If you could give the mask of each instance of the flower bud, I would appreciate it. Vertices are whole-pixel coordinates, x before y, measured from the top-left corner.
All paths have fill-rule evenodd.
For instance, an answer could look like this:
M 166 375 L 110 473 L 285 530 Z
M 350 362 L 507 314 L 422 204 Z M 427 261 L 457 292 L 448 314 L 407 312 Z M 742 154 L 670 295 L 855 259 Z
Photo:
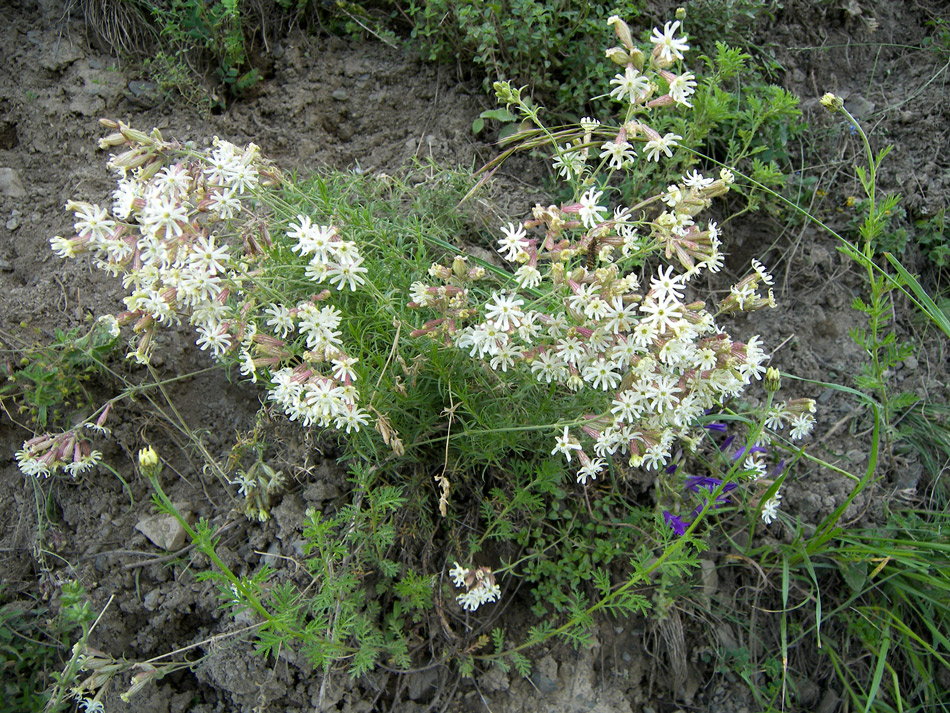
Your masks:
M 148 447 L 140 450 L 138 456 L 139 467 L 147 476 L 151 476 L 157 474 L 157 469 L 159 465 L 159 460 L 156 452 L 150 445 Z
M 120 132 L 115 132 L 104 137 L 99 140 L 98 145 L 100 149 L 105 149 L 116 146 L 122 145 L 126 143 L 126 139 Z
M 764 379 L 764 385 L 767 391 L 771 393 L 777 392 L 781 386 L 781 374 L 775 367 L 768 367 Z
M 675 12 L 675 19 L 681 21 L 685 19 L 687 15 L 687 11 L 685 7 L 678 7 Z
M 629 54 L 622 47 L 612 47 L 606 51 L 606 57 L 612 62 L 620 66 L 625 66 L 632 61 Z
M 645 61 L 645 56 L 641 49 L 635 47 L 629 51 L 630 62 L 638 71 L 642 72 Z
M 832 93 L 827 93 L 820 98 L 820 103 L 828 109 L 832 113 L 840 112 L 844 106 L 843 100 L 838 96 Z
M 468 272 L 467 259 L 465 256 L 458 255 L 453 259 L 452 268 L 452 273 L 459 278 L 463 278 L 467 276 Z
M 607 22 L 608 26 L 613 26 L 613 27 L 618 38 L 627 50 L 631 50 L 634 46 L 629 27 L 619 16 L 614 15 L 609 18 Z
M 520 90 L 514 89 L 508 81 L 498 81 L 493 84 L 493 88 L 495 92 L 498 101 L 507 105 L 520 102 Z
M 152 143 L 148 135 L 141 131 L 132 128 L 124 124 L 120 123 L 118 128 L 120 132 L 130 144 L 137 144 L 148 145 Z

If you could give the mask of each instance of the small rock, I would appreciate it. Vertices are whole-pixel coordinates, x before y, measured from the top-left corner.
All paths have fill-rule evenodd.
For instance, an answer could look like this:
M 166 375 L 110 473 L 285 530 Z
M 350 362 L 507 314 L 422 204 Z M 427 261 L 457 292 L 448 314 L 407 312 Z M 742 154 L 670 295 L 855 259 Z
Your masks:
M 558 690 L 557 679 L 558 671 L 558 667 L 556 662 L 551 655 L 545 655 L 537 664 L 530 677 L 533 683 L 542 695 L 550 695 Z
M 492 667 L 480 677 L 479 681 L 481 689 L 490 693 L 494 693 L 500 691 L 507 691 L 510 687 L 510 680 L 508 674 L 497 667 Z
M 123 94 L 132 103 L 143 108 L 151 108 L 158 105 L 161 101 L 161 93 L 157 84 L 149 81 L 132 80 L 128 84 L 128 91 Z
M 148 611 L 154 611 L 158 606 L 160 594 L 159 590 L 155 588 L 146 593 L 143 599 L 143 606 Z
M 875 108 L 875 104 L 867 100 L 863 97 L 859 95 L 854 95 L 847 99 L 845 104 L 849 111 L 853 114 L 855 118 L 860 119 L 864 118 L 873 112 Z
M 5 226 L 8 231 L 14 231 L 20 227 L 20 220 L 21 214 L 19 210 L 14 209 L 11 211 L 11 215 Z
M 23 198 L 28 195 L 18 174 L 14 169 L 7 167 L 0 167 L 0 194 L 12 198 Z
M 339 88 L 341 89 L 334 90 L 331 94 L 332 98 L 338 101 L 346 101 L 348 98 L 348 94 L 345 89 Z
M 410 699 L 417 702 L 426 702 L 432 699 L 436 691 L 438 683 L 438 672 L 434 669 L 427 669 L 408 676 L 407 687 L 407 694 Z
M 267 550 L 267 554 L 263 556 L 262 560 L 265 565 L 272 568 L 276 568 L 278 561 L 278 557 L 280 554 L 280 547 L 277 541 L 273 541 Z
M 178 551 L 184 546 L 187 534 L 178 519 L 171 515 L 157 514 L 143 518 L 135 525 L 135 529 L 142 533 L 147 539 L 160 548 L 172 552 Z M 175 504 L 176 509 L 189 524 L 195 521 L 194 515 L 186 504 Z

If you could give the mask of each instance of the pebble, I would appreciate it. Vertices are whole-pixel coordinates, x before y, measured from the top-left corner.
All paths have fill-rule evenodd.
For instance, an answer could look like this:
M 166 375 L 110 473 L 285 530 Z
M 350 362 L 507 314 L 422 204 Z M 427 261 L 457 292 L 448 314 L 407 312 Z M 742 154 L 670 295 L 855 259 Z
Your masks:
M 0 195 L 15 198 L 25 198 L 27 194 L 20 177 L 14 169 L 7 167 L 0 167 Z
M 156 514 L 141 519 L 135 524 L 135 529 L 142 533 L 148 540 L 161 549 L 172 552 L 180 550 L 184 545 L 187 537 L 187 533 L 177 518 L 171 515 L 163 514 Z M 175 507 L 188 523 L 194 522 L 194 515 L 187 504 L 176 503 Z
M 11 232 L 14 231 L 20 227 L 20 223 L 21 211 L 14 209 L 11 211 L 11 215 L 9 219 L 5 224 L 6 229 Z

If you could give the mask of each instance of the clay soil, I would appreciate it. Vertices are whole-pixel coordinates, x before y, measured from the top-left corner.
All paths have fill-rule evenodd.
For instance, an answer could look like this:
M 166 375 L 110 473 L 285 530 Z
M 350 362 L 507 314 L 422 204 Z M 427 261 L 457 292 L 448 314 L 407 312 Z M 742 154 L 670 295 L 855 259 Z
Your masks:
M 192 646 L 177 658 L 202 662 L 145 687 L 127 704 L 119 700 L 120 684 L 105 698 L 107 711 L 172 712 L 438 710 L 493 711 L 756 711 L 746 683 L 714 666 L 716 650 L 743 648 L 761 658 L 770 636 L 753 641 L 719 612 L 742 603 L 742 576 L 725 556 L 711 551 L 691 603 L 672 632 L 645 621 L 599 621 L 595 647 L 576 650 L 557 646 L 530 652 L 535 670 L 530 680 L 492 670 L 467 679 L 437 667 L 399 676 L 382 670 L 358 679 L 315 674 L 303 658 L 286 651 L 276 660 L 254 656 L 249 640 L 232 634 L 246 624 L 220 608 L 214 589 L 193 575 L 208 563 L 185 555 L 169 561 L 136 527 L 148 513 L 150 492 L 130 465 L 146 434 L 173 449 L 180 438 L 141 406 L 130 406 L 120 414 L 105 454 L 130 487 L 105 472 L 79 482 L 44 481 L 52 527 L 38 530 L 37 485 L 20 474 L 12 455 L 30 434 L 12 414 L 0 415 L 0 563 L 5 597 L 57 607 L 58 582 L 79 578 L 102 617 L 89 643 L 104 653 L 140 661 Z M 80 261 L 63 262 L 50 252 L 48 239 L 71 229 L 63 204 L 72 197 L 103 203 L 114 186 L 96 142 L 104 116 L 207 146 L 215 135 L 239 144 L 253 141 L 284 170 L 306 173 L 323 166 L 359 172 L 397 174 L 415 158 L 467 169 L 491 159 L 496 149 L 472 136 L 471 121 L 492 104 L 477 82 L 461 81 L 456 67 L 435 66 L 371 38 L 358 41 L 294 30 L 277 38 L 270 48 L 267 77 L 252 93 L 210 116 L 142 90 L 137 70 L 102 47 L 77 13 L 65 16 L 60 2 L 7 0 L 0 16 L 0 330 L 25 343 L 50 342 L 54 330 L 82 324 L 86 317 L 119 310 L 122 286 Z M 790 2 L 756 24 L 756 44 L 776 60 L 774 80 L 798 95 L 811 130 L 800 147 L 802 175 L 819 177 L 812 212 L 839 229 L 849 221 L 846 198 L 859 192 L 852 165 L 863 162 L 858 140 L 816 103 L 825 90 L 840 94 L 871 133 L 876 147 L 895 145 L 880 180 L 884 192 L 901 192 L 909 217 L 928 217 L 945 206 L 950 193 L 948 55 L 921 49 L 937 16 L 937 3 Z M 811 380 L 851 384 L 865 357 L 848 332 L 862 323 L 851 302 L 865 293 L 861 274 L 827 234 L 799 221 L 756 214 L 728 223 L 726 271 L 735 276 L 757 255 L 778 275 L 778 309 L 738 321 L 729 328 L 740 338 L 760 333 L 780 369 Z M 266 524 L 230 517 L 234 497 L 182 450 L 168 482 L 174 499 L 196 515 L 231 523 L 221 544 L 222 557 L 240 573 L 253 573 L 264 560 L 278 568 L 293 553 L 304 508 L 339 499 L 346 484 L 332 460 L 309 454 L 309 474 L 288 490 Z M 169 385 L 169 399 L 215 458 L 225 458 L 236 433 L 252 426 L 261 392 L 210 370 Z M 819 423 L 811 448 L 842 468 L 859 473 L 867 464 L 868 436 L 859 403 L 839 392 L 802 383 L 788 394 L 817 397 Z M 940 402 L 947 396 L 945 344 L 899 298 L 895 314 L 898 334 L 920 350 L 892 375 L 894 386 Z M 874 522 L 887 498 L 925 499 L 931 486 L 912 452 L 885 460 L 881 479 L 850 505 L 843 521 Z M 802 465 L 785 487 L 784 509 L 807 525 L 817 523 L 847 497 L 852 483 L 829 470 Z M 845 710 L 841 691 L 829 667 L 802 657 L 790 710 Z M 166 380 L 210 366 L 183 330 L 170 337 L 155 368 Z M 517 215 L 529 209 L 543 166 L 500 175 Z M 933 290 L 939 277 L 912 246 L 904 260 Z M 791 540 L 793 532 L 780 526 L 756 531 L 763 543 Z M 775 629 L 777 618 L 759 610 L 759 626 Z M 708 616 L 695 617 L 696 601 L 704 602 Z

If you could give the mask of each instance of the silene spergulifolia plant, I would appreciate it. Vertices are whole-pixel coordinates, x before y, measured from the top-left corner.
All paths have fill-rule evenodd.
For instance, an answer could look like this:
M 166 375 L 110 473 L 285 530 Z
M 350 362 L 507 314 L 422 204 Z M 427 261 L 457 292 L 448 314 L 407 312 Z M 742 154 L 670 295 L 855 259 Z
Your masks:
M 496 249 L 511 270 L 491 270 L 460 254 L 421 270 L 400 300 L 417 319 L 410 343 L 420 356 L 439 348 L 474 362 L 493 379 L 562 395 L 556 423 L 525 423 L 525 432 L 550 431 L 549 452 L 572 468 L 572 487 L 586 492 L 615 470 L 618 459 L 673 482 L 685 457 L 723 427 L 717 417 L 766 373 L 768 357 L 759 338 L 733 340 L 718 321 L 725 316 L 774 306 L 771 274 L 758 260 L 715 308 L 700 297 L 699 277 L 723 267 L 720 226 L 699 216 L 735 182 L 729 169 L 708 177 L 694 169 L 666 180 L 669 188 L 655 195 L 628 197 L 622 189 L 624 175 L 692 167 L 678 149 L 682 136 L 650 126 L 659 111 L 688 115 L 698 79 L 682 65 L 688 45 L 677 20 L 653 31 L 645 50 L 636 45 L 624 20 L 608 20 L 620 43 L 606 54 L 620 69 L 610 83 L 620 120 L 584 118 L 577 128 L 550 130 L 541 122 L 539 109 L 506 81 L 494 85 L 499 99 L 535 125 L 533 146 L 552 146 L 554 170 L 572 196 L 562 204 L 536 205 L 528 218 L 500 226 Z M 371 238 L 357 244 L 331 210 L 310 212 L 286 198 L 295 186 L 251 144 L 242 148 L 220 139 L 203 149 L 104 120 L 109 133 L 99 146 L 116 151 L 108 165 L 119 177 L 111 208 L 74 200 L 65 207 L 75 215 L 75 235 L 51 239 L 53 251 L 67 259 L 89 254 L 97 267 L 120 278 L 128 289 L 124 310 L 108 322 L 132 330 L 130 359 L 146 364 L 160 343 L 160 329 L 190 324 L 199 348 L 267 389 L 266 402 L 305 428 L 333 429 L 353 438 L 371 423 L 395 459 L 408 451 L 395 424 L 375 406 L 374 373 L 367 366 L 392 359 L 362 351 L 347 310 L 349 295 L 365 293 L 387 304 L 385 278 L 394 268 L 373 265 L 384 254 Z M 742 482 L 764 480 L 751 496 L 767 525 L 778 516 L 783 463 L 771 468 L 767 449 L 776 431 L 789 426 L 792 441 L 806 436 L 815 422 L 810 398 L 775 403 L 772 385 L 764 414 L 747 422 L 749 431 L 715 447 L 725 465 L 716 472 L 687 474 L 678 491 L 716 497 L 691 511 L 658 493 L 657 524 L 676 537 L 696 528 L 702 512 L 727 502 Z M 459 604 L 468 612 L 501 598 L 500 573 L 515 569 L 475 564 L 464 551 L 446 560 Z M 17 458 L 27 475 L 48 475 L 59 465 L 94 463 L 97 456 L 75 441 L 44 436 L 25 443 Z M 263 471 L 245 471 L 235 482 L 249 501 Z M 442 491 L 441 514 L 446 518 L 450 481 L 444 473 L 436 478 Z M 266 519 L 265 499 L 257 498 L 251 514 Z

